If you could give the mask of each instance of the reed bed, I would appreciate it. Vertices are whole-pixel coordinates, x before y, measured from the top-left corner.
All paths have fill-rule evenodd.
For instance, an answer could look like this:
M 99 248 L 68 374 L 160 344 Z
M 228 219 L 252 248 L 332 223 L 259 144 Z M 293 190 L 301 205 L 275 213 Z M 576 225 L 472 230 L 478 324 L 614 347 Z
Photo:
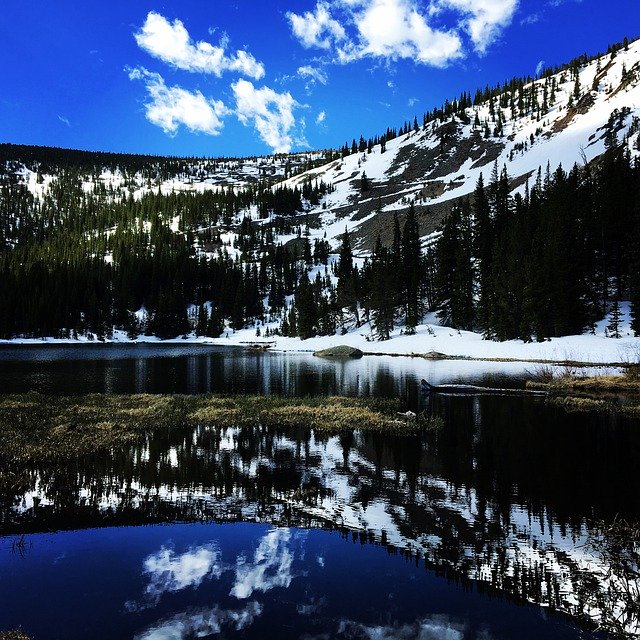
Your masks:
M 30 637 L 26 635 L 26 634 L 19 630 L 13 630 L 9 631 L 0 631 L 0 640 L 30 640 Z
M 277 396 L 159 395 L 93 395 L 54 397 L 29 392 L 29 394 L 0 396 L 0 460 L 17 462 L 65 460 L 129 445 L 155 432 L 204 425 L 221 427 L 245 426 L 303 427 L 330 432 L 354 429 L 406 432 L 419 428 L 419 421 L 398 418 L 399 401 L 390 399 L 333 397 L 325 398 L 290 398 Z
M 590 377 L 568 376 L 561 376 L 545 380 L 531 380 L 527 382 L 527 389 L 546 390 L 553 392 L 579 392 L 593 394 L 613 394 L 640 395 L 640 379 L 625 375 L 620 376 L 596 376 Z
M 595 411 L 600 412 L 612 412 L 632 417 L 640 417 L 640 379 L 634 375 L 628 375 L 618 376 L 605 376 L 583 377 L 566 375 L 544 379 L 531 380 L 527 382 L 527 389 L 542 390 L 549 391 L 547 402 L 564 408 L 568 411 L 577 412 Z

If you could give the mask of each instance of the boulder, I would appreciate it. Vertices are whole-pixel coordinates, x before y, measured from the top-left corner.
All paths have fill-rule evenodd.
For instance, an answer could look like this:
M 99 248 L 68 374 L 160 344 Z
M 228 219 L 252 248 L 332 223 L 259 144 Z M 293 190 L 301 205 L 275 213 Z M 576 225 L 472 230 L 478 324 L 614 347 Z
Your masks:
M 337 345 L 329 348 L 314 352 L 313 356 L 336 358 L 361 358 L 364 354 L 360 349 L 345 345 Z

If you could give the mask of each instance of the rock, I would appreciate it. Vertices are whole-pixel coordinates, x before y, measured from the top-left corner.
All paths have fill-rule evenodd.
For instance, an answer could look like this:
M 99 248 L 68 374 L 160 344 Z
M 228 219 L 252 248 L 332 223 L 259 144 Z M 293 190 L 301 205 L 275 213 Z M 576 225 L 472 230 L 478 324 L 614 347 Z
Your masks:
M 360 349 L 345 345 L 338 345 L 326 349 L 314 352 L 314 356 L 322 357 L 341 358 L 361 358 L 364 354 Z

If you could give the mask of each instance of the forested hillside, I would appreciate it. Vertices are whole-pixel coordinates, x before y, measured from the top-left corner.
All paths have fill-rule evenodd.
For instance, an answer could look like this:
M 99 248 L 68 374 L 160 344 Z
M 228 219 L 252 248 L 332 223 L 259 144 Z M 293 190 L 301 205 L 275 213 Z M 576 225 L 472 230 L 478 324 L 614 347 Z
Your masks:
M 583 56 L 561 68 L 544 71 L 539 78 L 517 79 L 461 96 L 409 123 L 333 151 L 248 159 L 159 158 L 0 145 L 0 338 L 52 336 L 109 339 L 117 328 L 133 339 L 142 334 L 168 338 L 189 334 L 213 337 L 251 325 L 259 333 L 295 336 L 331 335 L 367 324 L 373 338 L 385 340 L 399 324 L 410 335 L 430 312 L 447 326 L 481 332 L 486 338 L 536 340 L 584 332 L 610 312 L 612 336 L 616 336 L 616 310 L 621 301 L 631 301 L 634 331 L 640 332 L 640 45 L 626 42 L 591 60 Z

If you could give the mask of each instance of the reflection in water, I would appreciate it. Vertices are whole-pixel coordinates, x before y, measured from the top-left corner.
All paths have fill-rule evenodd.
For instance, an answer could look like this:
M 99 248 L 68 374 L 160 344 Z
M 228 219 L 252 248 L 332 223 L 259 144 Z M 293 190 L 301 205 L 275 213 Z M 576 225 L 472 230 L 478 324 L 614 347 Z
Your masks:
M 147 557 L 143 564 L 143 574 L 148 577 L 148 584 L 145 590 L 142 605 L 131 601 L 126 604 L 128 610 L 135 611 L 143 607 L 149 607 L 157 605 L 163 594 L 180 591 L 190 587 L 197 588 L 206 579 L 219 578 L 224 570 L 220 560 L 220 550 L 214 545 L 204 545 L 179 555 L 175 554 L 173 549 L 162 547 L 160 551 Z
M 245 553 L 239 554 L 234 565 L 222 565 L 218 541 L 198 547 L 179 555 L 164 547 L 144 560 L 142 573 L 149 580 L 143 599 L 145 608 L 156 606 L 160 601 L 162 594 L 181 591 L 189 588 L 198 589 L 204 580 L 219 580 L 225 571 L 234 574 L 233 583 L 229 595 L 238 600 L 247 600 L 255 592 L 265 593 L 275 588 L 288 589 L 294 576 L 291 571 L 295 552 L 291 544 L 292 536 L 290 529 L 281 528 L 268 531 L 260 540 L 252 561 L 247 561 Z M 250 626 L 263 610 L 263 604 L 252 600 L 243 608 L 223 609 L 218 606 L 194 612 L 182 612 L 154 626 L 137 637 L 146 639 L 203 637 L 210 634 L 219 633 L 227 626 L 239 632 Z M 140 607 L 129 602 L 125 605 L 128 611 L 140 611 Z
M 193 638 L 203 638 L 231 631 L 241 632 L 251 626 L 256 618 L 262 614 L 262 606 L 256 602 L 251 602 L 240 610 L 225 610 L 215 606 L 205 609 L 180 613 L 135 636 L 135 640 L 187 640 Z
M 383 626 L 369 626 L 351 621 L 344 621 L 340 626 L 338 632 L 343 638 L 359 638 L 373 640 L 462 640 L 465 636 L 465 624 L 453 622 L 443 615 L 430 618 L 419 619 L 409 624 L 398 624 Z M 482 631 L 476 636 L 477 640 L 491 640 L 491 635 L 486 631 Z
M 435 384 L 462 381 L 495 384 L 515 384 L 537 365 L 522 363 L 499 363 L 445 360 L 437 361 L 405 357 L 392 358 L 368 356 L 358 360 L 343 361 L 317 358 L 308 353 L 290 354 L 263 352 L 199 345 L 172 346 L 150 345 L 85 345 L 79 346 L 0 347 L 0 389 L 4 392 L 36 391 L 69 394 L 102 392 L 115 393 L 208 393 L 213 392 L 279 394 L 303 396 L 314 395 L 391 395 L 402 398 L 409 406 L 417 404 L 419 383 L 422 377 Z
M 293 577 L 291 571 L 293 556 L 288 545 L 291 535 L 289 529 L 277 529 L 268 533 L 261 541 L 259 546 L 255 552 L 253 562 L 248 562 L 244 556 L 239 556 L 235 570 L 235 581 L 230 594 L 239 599 L 249 598 L 256 591 L 265 592 L 277 587 L 288 588 Z
M 640 442 L 638 425 L 612 416 L 566 414 L 531 398 L 453 397 L 437 396 L 429 408 L 446 419 L 443 431 L 403 437 L 357 432 L 331 436 L 321 433 L 260 428 L 169 430 L 128 451 L 72 464 L 64 469 L 32 469 L 26 490 L 11 498 L 6 496 L 1 522 L 6 532 L 55 530 L 60 528 L 184 521 L 265 522 L 286 527 L 337 529 L 355 542 L 381 545 L 463 584 L 493 591 L 585 618 L 600 615 L 585 595 L 607 591 L 609 565 L 586 545 L 591 519 L 611 521 L 619 514 L 632 519 L 640 515 L 640 481 L 634 461 Z M 198 587 L 229 572 L 226 596 L 244 600 L 273 589 L 289 587 L 295 581 L 289 528 L 279 528 L 267 533 L 252 553 L 240 550 L 230 573 L 215 546 L 187 547 L 181 554 L 168 545 L 154 551 L 144 562 L 148 582 L 140 608 L 177 591 Z M 320 552 L 306 563 L 322 568 L 327 556 Z M 313 612 L 324 593 L 307 603 Z M 389 633 L 405 633 L 391 624 Z M 369 637 L 361 630 L 349 637 Z M 421 630 L 422 621 L 409 626 Z

